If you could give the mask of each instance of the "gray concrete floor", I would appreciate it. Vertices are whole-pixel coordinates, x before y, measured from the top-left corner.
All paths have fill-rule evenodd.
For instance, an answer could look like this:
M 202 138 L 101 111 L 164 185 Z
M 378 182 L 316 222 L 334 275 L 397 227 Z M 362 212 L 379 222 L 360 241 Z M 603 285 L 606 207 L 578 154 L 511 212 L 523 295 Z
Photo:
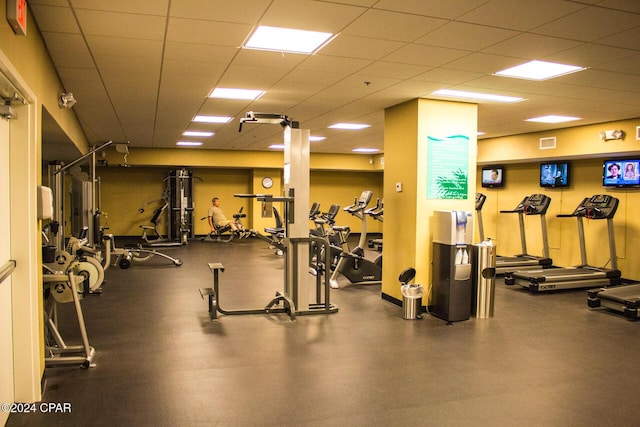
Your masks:
M 183 259 L 184 265 L 178 268 L 161 261 L 151 264 L 134 264 L 128 271 L 112 267 L 107 271 L 103 294 L 82 300 L 91 345 L 97 349 L 96 367 L 86 370 L 75 367 L 46 368 L 44 402 L 72 403 L 71 414 L 11 414 L 7 426 L 149 426 L 390 426 L 429 425 L 438 426 L 571 426 L 636 425 L 639 414 L 637 391 L 640 387 L 640 366 L 638 359 L 640 324 L 603 310 L 589 310 L 585 290 L 538 294 L 507 286 L 497 280 L 494 317 L 448 324 L 427 314 L 423 320 L 403 320 L 401 308 L 381 298 L 380 286 L 358 286 L 345 283 L 330 296 L 339 309 L 337 314 L 298 317 L 294 323 L 285 314 L 224 316 L 212 323 L 197 289 L 211 286 L 212 276 L 206 263 L 221 262 L 226 270 L 221 275 L 220 303 L 225 309 L 263 307 L 282 286 L 283 261 L 257 239 L 222 244 L 194 241 L 183 247 L 166 251 Z M 72 304 L 61 305 L 61 329 L 73 337 Z

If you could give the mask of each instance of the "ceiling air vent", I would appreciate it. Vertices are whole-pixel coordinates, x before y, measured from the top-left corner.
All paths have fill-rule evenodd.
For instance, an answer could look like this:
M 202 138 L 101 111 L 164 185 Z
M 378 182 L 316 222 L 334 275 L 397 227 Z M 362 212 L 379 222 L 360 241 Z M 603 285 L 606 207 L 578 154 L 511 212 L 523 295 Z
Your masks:
M 556 137 L 548 137 L 544 138 L 540 138 L 540 148 L 541 150 L 546 149 L 555 149 L 556 147 Z

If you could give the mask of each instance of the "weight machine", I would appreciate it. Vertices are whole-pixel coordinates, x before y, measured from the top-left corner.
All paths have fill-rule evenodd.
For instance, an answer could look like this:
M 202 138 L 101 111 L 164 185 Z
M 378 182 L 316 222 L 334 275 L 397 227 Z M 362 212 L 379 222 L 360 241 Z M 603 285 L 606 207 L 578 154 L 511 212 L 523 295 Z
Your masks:
M 115 258 L 116 263 L 122 268 L 128 268 L 133 260 L 142 262 L 156 255 L 167 259 L 177 266 L 182 265 L 182 261 L 154 250 L 139 248 L 116 248 L 112 235 L 105 234 L 106 228 L 101 226 L 102 213 L 100 207 L 100 181 L 96 174 L 96 154 L 114 145 L 118 152 L 124 154 L 125 166 L 128 153 L 128 143 L 116 143 L 110 141 L 95 146 L 86 154 L 66 165 L 56 161 L 49 165 L 49 182 L 53 187 L 54 201 L 53 217 L 47 228 L 47 233 L 43 235 L 46 241 L 51 241 L 49 234 L 53 234 L 53 241 L 57 254 L 62 252 L 76 256 L 76 252 L 81 251 L 84 255 L 79 258 L 84 276 L 92 286 L 97 282 L 101 283 L 104 272 L 111 264 L 111 259 Z M 64 222 L 64 176 L 68 171 L 73 176 L 72 189 L 72 231 L 75 236 L 65 239 Z M 81 170 L 80 164 L 89 160 L 88 173 Z
M 144 213 L 144 206 L 157 202 L 162 204 L 154 210 L 150 221 L 151 225 L 141 225 L 142 233 L 141 238 L 150 246 L 179 246 L 187 244 L 189 239 L 194 238 L 193 179 L 193 171 L 186 169 L 171 169 L 166 180 L 167 185 L 163 194 L 162 198 L 148 202 L 139 209 L 139 213 Z M 166 235 L 158 227 L 166 218 L 167 228 Z
M 309 274 L 309 248 L 314 245 L 319 249 L 316 255 L 320 260 L 320 251 L 324 249 L 325 263 L 330 263 L 329 252 L 329 243 L 327 239 L 309 236 L 308 222 L 309 190 L 309 129 L 300 130 L 298 122 L 292 121 L 285 115 L 248 112 L 240 121 L 240 132 L 244 123 L 269 124 L 280 124 L 284 129 L 285 154 L 284 159 L 284 174 L 285 196 L 279 197 L 255 194 L 237 194 L 236 197 L 249 197 L 265 202 L 284 202 L 284 220 L 285 236 L 282 243 L 285 247 L 284 292 L 277 294 L 264 308 L 243 310 L 227 311 L 219 307 L 219 291 L 218 276 L 220 271 L 224 271 L 224 267 L 218 263 L 209 263 L 209 267 L 214 276 L 213 288 L 203 288 L 199 290 L 203 299 L 208 297 L 210 318 L 214 321 L 217 312 L 225 314 L 248 314 L 287 313 L 292 321 L 296 315 L 323 314 L 337 313 L 338 308 L 330 303 L 330 285 L 326 274 L 323 285 L 321 276 L 313 276 Z M 315 280 L 316 297 L 314 302 L 310 302 L 310 279 Z M 283 307 L 273 308 L 281 303 Z

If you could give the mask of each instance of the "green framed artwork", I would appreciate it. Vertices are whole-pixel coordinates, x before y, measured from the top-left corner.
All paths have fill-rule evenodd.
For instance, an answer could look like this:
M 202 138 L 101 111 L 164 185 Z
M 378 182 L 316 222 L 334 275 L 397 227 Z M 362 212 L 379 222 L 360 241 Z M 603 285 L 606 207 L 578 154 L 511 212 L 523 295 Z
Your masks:
M 466 200 L 468 193 L 469 137 L 462 135 L 454 135 L 443 138 L 439 138 L 427 136 L 427 199 L 455 199 Z

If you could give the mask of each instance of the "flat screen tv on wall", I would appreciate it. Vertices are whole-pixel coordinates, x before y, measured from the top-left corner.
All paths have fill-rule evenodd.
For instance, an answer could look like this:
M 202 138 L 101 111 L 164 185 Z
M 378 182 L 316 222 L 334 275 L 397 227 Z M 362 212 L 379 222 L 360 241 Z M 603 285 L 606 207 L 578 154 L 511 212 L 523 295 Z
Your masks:
M 504 187 L 505 183 L 505 170 L 503 166 L 492 166 L 488 167 L 482 167 L 481 183 L 482 187 L 489 188 L 499 188 Z
M 628 188 L 640 187 L 640 160 L 634 159 L 624 159 L 622 160 L 605 160 L 603 164 L 603 175 L 602 173 L 603 186 L 607 187 Z
M 569 173 L 570 172 L 569 163 L 565 162 L 558 162 L 554 163 L 542 163 L 540 166 L 540 187 L 551 187 L 555 188 L 568 187 L 570 178 Z

